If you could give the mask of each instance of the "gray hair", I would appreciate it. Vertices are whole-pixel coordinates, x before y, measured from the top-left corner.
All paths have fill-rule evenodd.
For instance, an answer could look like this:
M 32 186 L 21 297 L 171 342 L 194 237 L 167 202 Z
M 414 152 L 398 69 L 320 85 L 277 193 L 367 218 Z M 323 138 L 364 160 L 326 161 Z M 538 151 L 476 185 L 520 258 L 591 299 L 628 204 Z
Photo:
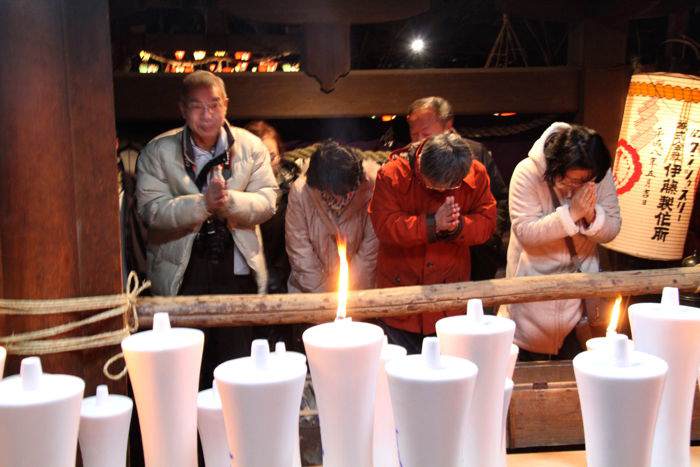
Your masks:
M 457 186 L 470 170 L 472 158 L 471 150 L 466 141 L 453 131 L 432 136 L 425 141 L 420 156 L 420 173 L 430 181 L 440 185 Z
M 202 87 L 215 87 L 219 88 L 224 99 L 227 98 L 224 81 L 221 78 L 210 72 L 205 70 L 198 70 L 189 74 L 183 79 L 180 98 L 181 102 L 185 103 L 189 97 L 190 93 L 195 89 Z
M 411 115 L 413 112 L 424 109 L 429 109 L 435 112 L 439 119 L 444 122 L 453 118 L 451 104 L 444 98 L 436 96 L 431 96 L 418 99 L 413 102 L 408 109 L 407 115 Z

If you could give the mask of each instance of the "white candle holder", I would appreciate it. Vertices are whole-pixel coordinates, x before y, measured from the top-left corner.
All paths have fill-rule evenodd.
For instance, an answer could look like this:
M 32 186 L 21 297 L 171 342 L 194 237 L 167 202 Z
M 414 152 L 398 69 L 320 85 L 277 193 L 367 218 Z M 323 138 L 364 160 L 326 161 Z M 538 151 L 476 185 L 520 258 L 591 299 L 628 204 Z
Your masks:
M 133 401 L 128 397 L 121 395 L 110 395 L 106 385 L 98 385 L 95 396 L 86 398 L 82 401 L 79 440 L 83 467 L 125 467 L 129 432 L 133 405 Z
M 29 357 L 22 360 L 19 375 L 11 376 L 0 382 L 0 466 L 15 467 L 74 467 L 76 460 L 81 404 L 85 385 L 83 380 L 74 376 L 65 375 L 43 374 L 39 357 Z
M 648 303 L 631 304 L 628 311 L 635 344 L 638 350 L 660 357 L 668 363 L 669 368 L 655 432 L 652 460 L 652 466 L 690 467 L 690 433 L 695 386 L 700 364 L 700 308 L 681 306 L 672 298 L 667 298 L 662 304 Z M 666 296 L 675 294 L 666 291 Z
M 203 452 L 204 461 L 206 467 L 231 467 L 230 450 L 228 445 L 221 400 L 218 393 L 215 382 L 213 382 L 212 387 L 199 392 L 197 399 L 197 424 Z
M 153 330 L 136 333 L 124 339 L 121 344 L 136 403 L 143 444 L 145 463 L 147 467 L 192 467 L 197 465 L 197 395 L 204 339 L 203 331 L 186 328 L 171 328 L 167 313 L 156 313 L 153 318 Z
M 374 413 L 374 425 L 373 454 L 374 466 L 391 467 L 400 467 L 399 462 L 396 435 L 396 430 L 385 367 L 387 362 L 407 355 L 406 349 L 400 346 L 389 344 L 385 335 L 380 357 Z
M 353 322 L 351 318 L 342 318 L 333 322 L 321 324 L 307 329 L 302 335 L 309 363 L 319 415 L 324 467 L 372 467 L 373 452 L 372 448 L 375 394 L 380 355 L 384 333 L 380 327 L 369 323 Z
M 429 466 L 452 467 L 463 467 L 465 460 L 465 455 L 463 441 L 465 436 L 467 415 L 477 381 L 478 370 L 475 364 L 463 358 L 440 355 L 439 344 L 436 337 L 426 337 L 423 341 L 422 354 L 398 358 L 387 362 L 386 367 L 395 419 L 400 462 L 401 467 L 424 467 Z
M 276 358 L 270 355 L 269 344 L 265 339 L 254 340 L 251 346 L 251 356 L 231 360 L 218 365 L 214 371 L 215 381 L 221 398 L 228 442 L 231 452 L 230 467 L 291 467 L 298 442 L 299 413 L 306 374 L 306 365 L 290 358 Z
M 475 363 L 480 368 L 472 405 L 467 417 L 467 432 L 465 438 L 466 454 L 467 458 L 466 467 L 498 467 L 502 457 L 502 427 L 504 383 L 507 376 L 515 325 L 512 320 L 500 317 L 484 315 L 481 300 L 474 299 L 468 302 L 467 315 L 443 318 L 435 324 L 442 354 L 465 358 Z
M 275 344 L 275 350 L 274 354 L 275 358 L 290 359 L 301 363 L 305 365 L 308 363 L 305 355 L 301 353 L 292 351 L 287 351 L 285 342 L 280 341 Z M 295 448 L 293 463 L 293 467 L 301 467 L 300 445 L 299 432 L 299 428 L 297 424 L 297 428 L 295 431 L 296 440 L 295 441 Z
M 587 467 L 650 467 L 655 426 L 668 366 L 662 359 L 642 352 L 632 351 L 627 335 L 615 334 L 609 337 L 610 342 L 599 350 L 583 352 L 574 357 L 573 363 L 583 417 Z

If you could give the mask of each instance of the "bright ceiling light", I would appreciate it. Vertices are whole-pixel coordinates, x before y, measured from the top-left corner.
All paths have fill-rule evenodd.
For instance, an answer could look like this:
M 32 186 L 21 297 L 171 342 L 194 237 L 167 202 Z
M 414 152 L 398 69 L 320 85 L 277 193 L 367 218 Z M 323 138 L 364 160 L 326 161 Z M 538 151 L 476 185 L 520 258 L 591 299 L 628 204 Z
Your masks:
M 410 46 L 411 51 L 415 53 L 421 53 L 423 52 L 425 48 L 425 44 L 424 40 L 420 38 L 416 38 L 411 41 Z

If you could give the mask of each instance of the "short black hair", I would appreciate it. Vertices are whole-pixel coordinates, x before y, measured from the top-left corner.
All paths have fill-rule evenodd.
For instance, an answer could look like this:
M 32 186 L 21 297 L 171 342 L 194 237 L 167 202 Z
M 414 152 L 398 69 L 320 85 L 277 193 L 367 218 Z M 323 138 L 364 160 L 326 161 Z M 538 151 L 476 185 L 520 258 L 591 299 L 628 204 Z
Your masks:
M 318 190 L 332 193 L 341 196 L 355 190 L 360 185 L 363 175 L 362 159 L 356 151 L 333 140 L 326 140 L 318 145 L 310 157 L 310 163 L 306 174 L 307 180 L 307 185 Z
M 611 166 L 611 156 L 601 136 L 595 131 L 580 125 L 571 125 L 571 128 L 550 135 L 544 143 L 544 151 L 546 166 L 544 177 L 548 183 L 553 184 L 557 178 L 564 177 L 567 171 L 571 169 L 586 169 L 592 171 L 595 183 L 600 183 Z
M 419 169 L 421 174 L 430 181 L 440 184 L 455 186 L 467 175 L 471 167 L 472 153 L 468 143 L 455 132 L 447 132 L 429 137 L 421 148 Z

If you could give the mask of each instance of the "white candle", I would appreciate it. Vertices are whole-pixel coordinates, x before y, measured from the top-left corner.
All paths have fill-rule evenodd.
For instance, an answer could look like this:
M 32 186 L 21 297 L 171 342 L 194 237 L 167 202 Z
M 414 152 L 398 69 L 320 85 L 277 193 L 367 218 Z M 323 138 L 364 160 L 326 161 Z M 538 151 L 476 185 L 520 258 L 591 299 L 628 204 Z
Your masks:
M 510 401 L 511 401 L 514 388 L 514 383 L 512 378 L 507 378 L 505 384 L 503 403 L 502 426 L 501 456 L 500 465 L 502 467 L 506 467 L 507 465 L 506 454 L 507 456 L 507 445 L 506 438 L 507 418 L 509 407 Z
M 463 442 L 466 432 L 466 418 L 476 385 L 478 369 L 474 363 L 462 358 L 440 355 L 439 345 L 436 337 L 426 337 L 423 342 L 422 354 L 398 358 L 388 362 L 386 366 L 392 403 L 395 416 L 400 463 L 401 467 L 425 467 L 429 466 L 452 467 L 462 467 L 465 459 L 465 447 Z
M 309 364 L 319 415 L 324 467 L 369 467 L 373 464 L 372 435 L 377 376 L 384 333 L 380 327 L 369 323 L 353 322 L 350 317 L 308 328 L 302 335 Z
M 214 372 L 217 388 L 221 399 L 228 443 L 231 452 L 230 467 L 291 467 L 298 440 L 299 412 L 307 369 L 304 363 L 290 359 L 278 358 L 270 354 L 268 341 L 262 339 L 253 341 L 251 348 L 251 356 L 227 361 L 218 366 Z
M 302 353 L 291 351 L 287 351 L 285 342 L 279 340 L 275 345 L 274 357 L 281 359 L 290 359 L 288 360 L 299 362 L 306 365 L 307 361 L 306 356 Z M 293 467 L 301 467 L 300 443 L 299 438 L 299 430 L 297 426 L 295 433 L 296 438 L 295 443 L 295 449 L 293 463 Z
M 641 352 L 633 351 L 627 336 L 619 334 L 608 337 L 609 342 L 601 350 L 582 352 L 574 358 L 573 363 L 583 417 L 587 463 L 588 467 L 650 467 L 654 428 L 668 366 L 662 359 Z
M 341 239 L 338 244 L 339 263 L 338 306 L 335 321 L 318 325 L 307 329 L 302 336 L 309 364 L 319 415 L 324 467 L 371 467 L 373 460 L 373 434 L 374 406 L 380 355 L 384 333 L 380 327 L 372 324 L 352 321 L 346 314 L 346 305 L 349 273 L 345 242 Z
M 700 359 L 700 308 L 681 306 L 672 297 L 675 293 L 671 291 L 664 294 L 668 297 L 663 304 L 649 303 L 639 303 L 630 306 L 629 312 L 632 331 L 637 349 L 659 357 L 665 360 L 669 366 L 668 374 L 659 412 L 655 433 L 652 466 L 657 467 L 665 466 L 682 467 L 690 467 L 690 433 L 693 402 Z
M 515 367 L 517 362 L 517 358 L 519 354 L 519 347 L 515 344 L 511 344 L 510 353 L 508 363 L 507 372 L 506 374 L 509 379 L 513 379 Z
M 511 350 L 515 327 L 515 323 L 508 319 L 495 316 L 484 315 L 480 300 L 469 300 L 467 315 L 444 318 L 435 323 L 442 353 L 468 359 L 478 365 L 479 371 L 473 402 L 468 415 L 466 439 L 466 467 L 495 467 L 500 465 L 502 457 L 502 427 L 504 383 L 508 375 Z
M 231 463 L 230 458 L 230 450 L 228 444 L 221 400 L 214 380 L 211 388 L 199 392 L 197 399 L 197 425 L 202 447 L 203 454 L 206 467 L 230 467 Z
M 197 463 L 197 399 L 204 335 L 201 330 L 185 328 L 171 328 L 167 313 L 155 313 L 153 320 L 153 330 L 136 333 L 124 339 L 121 344 L 135 399 L 143 443 L 145 463 L 147 467 L 191 467 Z
M 373 452 L 374 466 L 391 467 L 400 467 L 397 448 L 396 431 L 385 366 L 389 361 L 406 356 L 407 352 L 405 348 L 397 345 L 389 344 L 385 335 L 380 357 L 375 404 L 373 439 Z
M 25 467 L 75 467 L 80 418 L 81 403 L 85 385 L 82 379 L 67 375 L 43 374 L 39 357 L 29 357 L 22 360 L 19 375 L 7 377 L 0 382 L 0 466 Z
M 83 464 L 84 467 L 124 467 L 126 463 L 127 445 L 131 418 L 133 407 L 133 401 L 128 397 L 120 395 L 110 395 L 106 385 L 98 385 L 95 396 L 86 398 L 82 401 L 79 440 Z

